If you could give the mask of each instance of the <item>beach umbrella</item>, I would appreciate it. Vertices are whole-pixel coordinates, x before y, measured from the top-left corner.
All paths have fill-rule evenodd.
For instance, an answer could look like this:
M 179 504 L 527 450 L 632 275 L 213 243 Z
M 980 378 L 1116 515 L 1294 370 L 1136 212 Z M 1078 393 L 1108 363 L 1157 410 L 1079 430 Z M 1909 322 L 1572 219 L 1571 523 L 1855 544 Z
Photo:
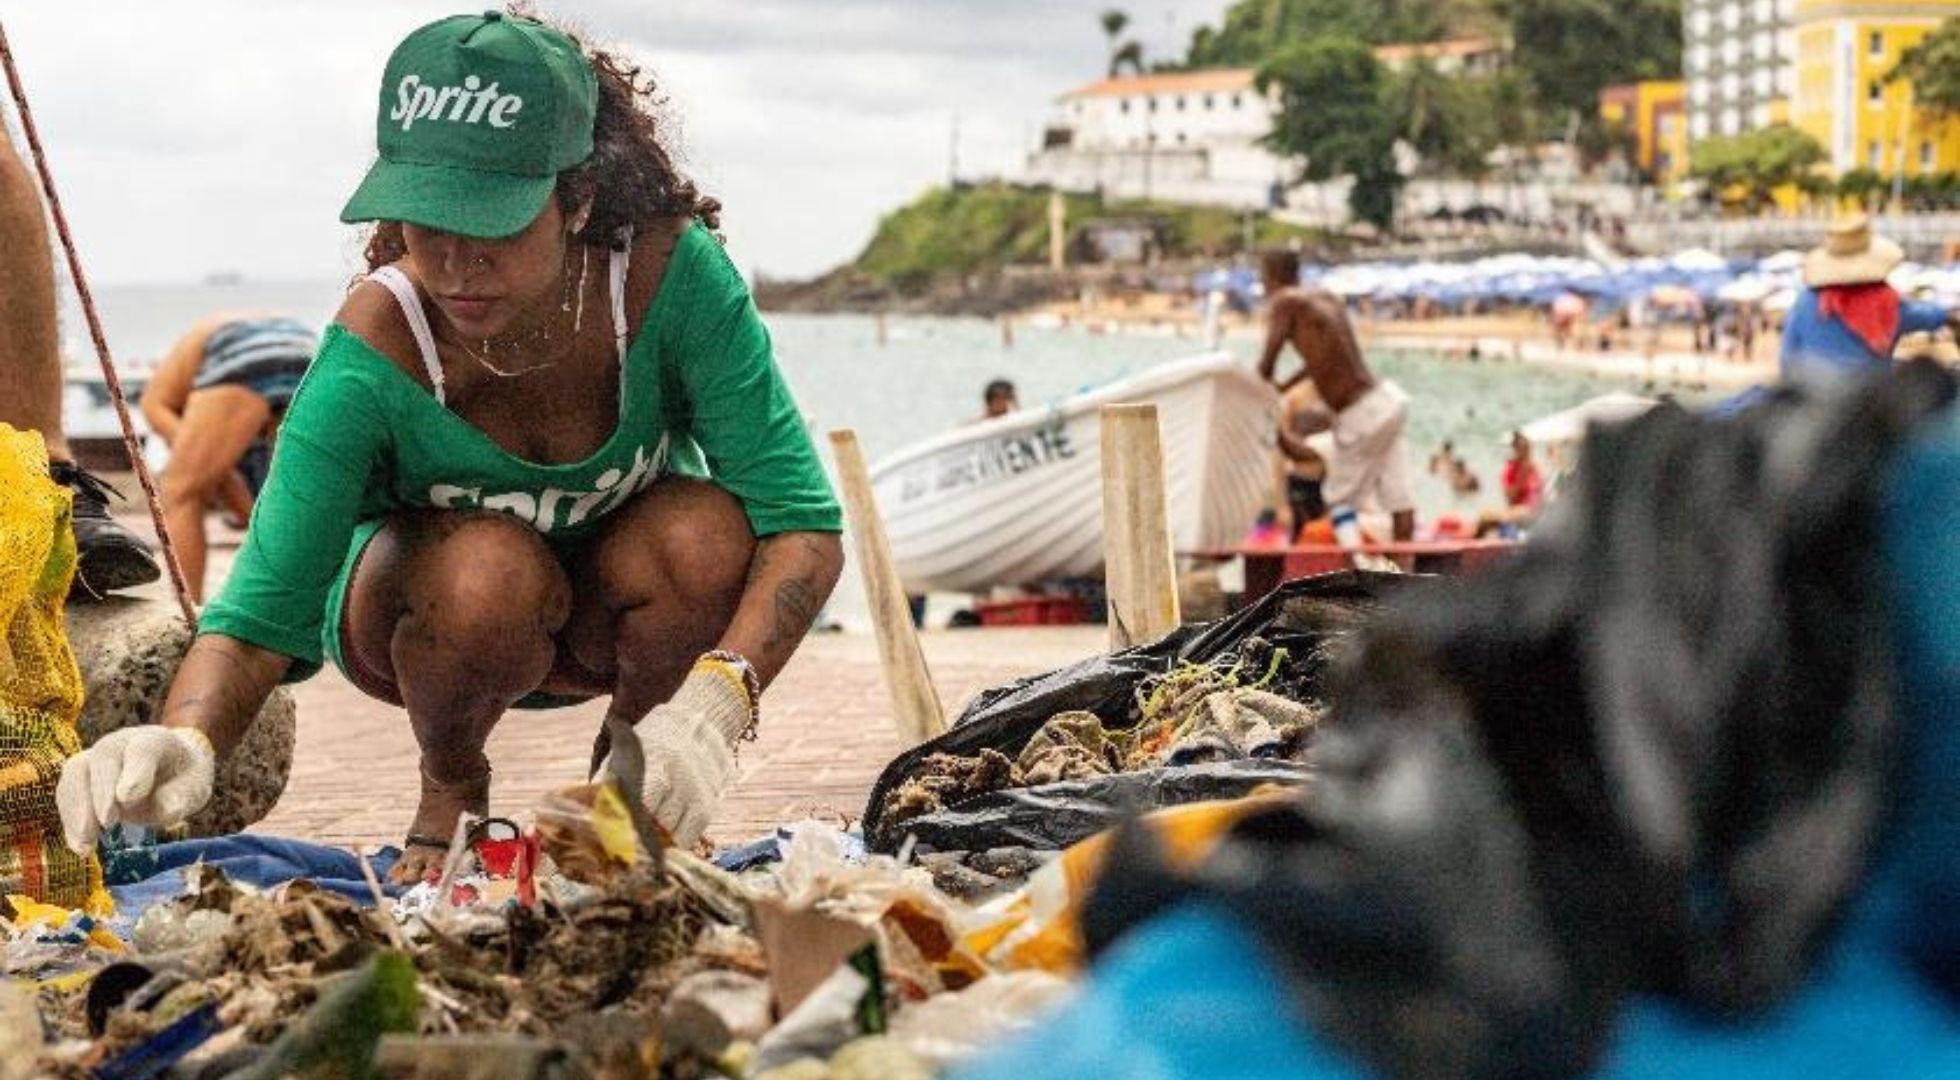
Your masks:
M 1720 287 L 1715 294 L 1717 299 L 1727 303 L 1742 304 L 1758 304 L 1778 289 L 1774 283 L 1764 278 L 1751 276 L 1740 278 Z
M 1681 285 L 1663 284 L 1654 287 L 1647 295 L 1648 303 L 1657 308 L 1673 310 L 1699 308 L 1701 304 L 1700 298 L 1694 290 Z
M 1691 248 L 1676 254 L 1668 260 L 1670 267 L 1680 271 L 1695 272 L 1705 272 L 1728 271 L 1730 267 L 1729 262 L 1713 252 L 1697 248 Z

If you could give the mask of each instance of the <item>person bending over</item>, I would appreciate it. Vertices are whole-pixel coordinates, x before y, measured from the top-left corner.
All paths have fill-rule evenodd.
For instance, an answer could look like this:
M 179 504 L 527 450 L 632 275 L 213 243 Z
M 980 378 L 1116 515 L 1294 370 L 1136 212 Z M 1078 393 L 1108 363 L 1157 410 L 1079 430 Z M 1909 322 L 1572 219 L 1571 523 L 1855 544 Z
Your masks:
M 628 63 L 527 18 L 494 13 L 450 17 L 410 33 L 387 62 L 377 120 L 379 159 L 341 213 L 345 222 L 377 222 L 366 249 L 371 272 L 340 308 L 282 426 L 279 451 L 235 567 L 168 694 L 161 726 L 118 731 L 67 764 L 56 793 L 71 846 L 86 847 L 110 821 L 171 825 L 208 800 L 215 759 L 234 747 L 271 689 L 332 661 L 366 694 L 403 707 L 420 748 L 420 796 L 394 878 L 405 882 L 435 871 L 461 814 L 486 812 L 491 778 L 485 740 L 509 707 L 544 707 L 610 695 L 608 715 L 634 725 L 647 761 L 643 801 L 680 845 L 698 843 L 735 771 L 735 746 L 754 731 L 759 695 L 796 650 L 839 575 L 841 515 L 746 286 L 715 236 L 720 208 L 676 170 L 650 107 L 654 91 Z
M 192 598 L 203 601 L 207 545 L 205 530 L 205 510 L 218 499 L 238 518 L 248 517 L 256 492 L 239 467 L 254 450 L 269 443 L 317 347 L 317 335 L 294 319 L 258 316 L 219 316 L 199 324 L 170 347 L 139 402 L 152 431 L 170 447 L 170 460 L 161 480 L 165 515 Z
M 1285 393 L 1303 381 L 1310 381 L 1332 415 L 1334 454 L 1327 464 L 1321 493 L 1330 508 L 1366 509 L 1369 501 L 1392 515 L 1394 539 L 1401 542 L 1414 538 L 1414 504 L 1404 442 L 1409 397 L 1394 382 L 1376 377 L 1366 365 L 1341 300 L 1325 289 L 1300 285 L 1298 255 L 1284 249 L 1267 252 L 1262 259 L 1262 275 L 1268 300 L 1268 334 L 1258 365 L 1259 374 Z M 1279 357 L 1290 344 L 1304 362 L 1299 372 L 1283 380 L 1276 377 Z

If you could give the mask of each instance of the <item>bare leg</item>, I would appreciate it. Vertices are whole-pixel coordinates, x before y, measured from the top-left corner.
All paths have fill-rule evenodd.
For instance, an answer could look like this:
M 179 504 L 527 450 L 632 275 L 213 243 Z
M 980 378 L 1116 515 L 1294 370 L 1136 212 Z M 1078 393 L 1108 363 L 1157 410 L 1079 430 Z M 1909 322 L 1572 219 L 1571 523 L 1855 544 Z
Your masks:
M 187 401 L 172 446 L 170 466 L 164 477 L 162 493 L 167 524 L 194 600 L 202 601 L 207 549 L 205 510 L 234 481 L 242 485 L 234 467 L 261 432 L 271 413 L 264 399 L 245 387 L 226 385 L 192 392 Z
M 0 125 L 0 420 L 20 430 L 39 431 L 51 460 L 51 478 L 75 491 L 71 521 L 80 559 L 73 596 L 99 595 L 155 580 L 161 573 L 147 544 L 112 519 L 107 488 L 75 467 L 62 427 L 62 371 L 59 352 L 52 254 L 36 183 Z
M 46 222 L 35 182 L 4 131 L 0 126 L 0 420 L 21 429 L 40 431 L 52 459 L 65 460 L 70 456 L 61 428 L 62 375 L 58 344 L 54 276 Z
M 372 541 L 351 585 L 344 627 L 349 662 L 397 689 L 420 748 L 422 784 L 419 805 L 409 831 L 414 835 L 447 839 L 462 813 L 486 813 L 491 770 L 483 748 L 491 731 L 509 706 L 541 685 L 553 665 L 556 636 L 569 614 L 571 588 L 552 553 L 533 529 L 499 514 L 430 511 L 399 515 Z M 440 865 L 441 851 L 410 845 L 390 876 L 398 882 L 413 882 Z
M 574 610 L 564 634 L 564 646 L 581 667 L 611 683 L 611 714 L 635 724 L 675 692 L 697 658 L 716 646 L 732 620 L 747 581 L 756 541 L 738 500 L 709 482 L 676 477 L 663 480 L 609 517 L 604 532 L 573 562 Z
M 1399 511 L 1392 514 L 1392 537 L 1397 542 L 1407 542 L 1413 540 L 1415 531 L 1415 515 L 1413 511 Z

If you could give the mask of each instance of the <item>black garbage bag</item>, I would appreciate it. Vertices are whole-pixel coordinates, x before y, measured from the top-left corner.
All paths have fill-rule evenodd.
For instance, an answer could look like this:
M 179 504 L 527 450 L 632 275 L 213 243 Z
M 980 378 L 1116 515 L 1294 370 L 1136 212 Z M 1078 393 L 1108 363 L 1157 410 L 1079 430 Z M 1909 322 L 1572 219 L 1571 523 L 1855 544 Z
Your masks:
M 1387 596 L 1428 579 L 1350 571 L 1291 582 L 1227 619 L 1183 628 L 1160 641 L 1023 680 L 982 693 L 959 716 L 950 731 L 894 758 L 873 785 L 862 824 L 871 850 L 894 853 L 909 834 L 938 850 L 983 850 L 1010 845 L 1057 851 L 1120 822 L 1129 813 L 1182 803 L 1240 796 L 1266 783 L 1304 782 L 1309 767 L 1293 761 L 1257 760 L 1144 770 L 1088 780 L 997 791 L 900 823 L 887 823 L 886 806 L 891 793 L 918 773 L 924 760 L 935 753 L 969 757 L 991 749 L 1014 757 L 1054 715 L 1071 711 L 1093 712 L 1115 729 L 1131 710 L 1138 683 L 1187 663 L 1204 664 L 1234 653 L 1247 641 L 1258 637 L 1302 660 L 1291 667 L 1296 679 L 1278 690 L 1296 699 L 1317 699 L 1325 695 L 1324 677 L 1332 650 Z
M 1180 878 L 1157 863 L 1142 830 L 1127 830 L 1084 914 L 1092 951 L 1171 904 L 1202 895 L 1237 913 L 1274 950 L 1310 1023 L 1386 1077 L 1561 1077 L 1581 1074 L 1599 1059 L 1621 1002 L 1631 993 L 1658 994 L 1713 1015 L 1744 1018 L 1783 1001 L 1798 987 L 1867 871 L 1896 795 L 1899 743 L 1877 518 L 1890 465 L 1915 425 L 1955 397 L 1952 377 L 1928 364 L 1855 389 L 1780 390 L 1744 414 L 1718 421 L 1666 406 L 1632 423 L 1590 433 L 1579 473 L 1524 553 L 1487 573 L 1390 603 L 1341 665 L 1315 752 L 1316 780 L 1295 803 L 1244 821 L 1200 872 Z

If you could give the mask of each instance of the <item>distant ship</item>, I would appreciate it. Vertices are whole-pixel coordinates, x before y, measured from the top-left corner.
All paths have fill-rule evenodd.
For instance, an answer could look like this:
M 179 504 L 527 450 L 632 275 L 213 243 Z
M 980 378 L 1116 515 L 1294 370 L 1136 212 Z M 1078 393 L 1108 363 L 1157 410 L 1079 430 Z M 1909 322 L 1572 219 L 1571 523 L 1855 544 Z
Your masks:
M 207 286 L 226 287 L 238 286 L 243 283 L 244 277 L 241 272 L 234 270 L 221 270 L 209 272 L 205 275 L 203 283 Z

